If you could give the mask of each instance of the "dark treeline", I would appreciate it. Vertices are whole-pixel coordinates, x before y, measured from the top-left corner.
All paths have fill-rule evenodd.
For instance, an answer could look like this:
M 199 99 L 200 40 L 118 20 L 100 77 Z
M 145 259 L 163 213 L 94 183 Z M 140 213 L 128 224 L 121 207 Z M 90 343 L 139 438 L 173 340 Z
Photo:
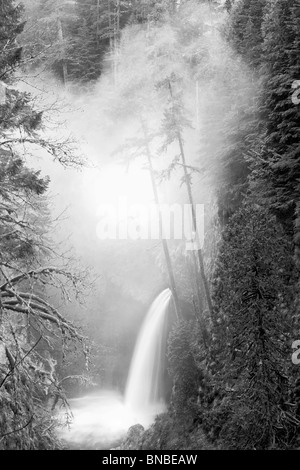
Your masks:
M 28 31 L 25 38 L 26 44 L 26 57 L 34 57 L 36 66 L 45 62 L 57 75 L 62 80 L 69 80 L 78 82 L 82 84 L 97 80 L 105 67 L 108 52 L 112 55 L 116 52 L 123 28 L 128 25 L 158 20 L 165 12 L 174 10 L 176 3 L 168 0 L 155 1 L 108 0 L 104 1 L 92 0 L 78 0 L 62 2 L 58 0 L 30 0 L 26 6 L 29 18 Z
M 1 90 L 0 113 L 1 140 L 0 147 L 0 346 L 0 401 L 1 405 L 0 428 L 0 449 L 54 449 L 58 443 L 53 428 L 52 409 L 59 398 L 67 405 L 65 394 L 55 373 L 56 364 L 71 343 L 80 347 L 87 357 L 87 348 L 85 339 L 79 330 L 56 309 L 57 305 L 50 300 L 46 293 L 57 291 L 66 297 L 79 294 L 87 278 L 87 272 L 76 268 L 71 255 L 54 244 L 51 236 L 55 223 L 51 218 L 46 194 L 50 178 L 40 176 L 40 172 L 29 168 L 26 161 L 34 147 L 66 165 L 81 166 L 81 161 L 75 157 L 69 142 L 45 140 L 41 133 L 42 127 L 42 112 L 35 109 L 30 96 L 13 88 L 13 73 L 22 61 L 22 49 L 16 40 L 24 27 L 22 6 L 15 6 L 14 1 L 5 1 L 0 2 L 0 37 L 1 51 L 0 68 Z
M 211 107 L 207 121 L 195 131 L 199 143 L 198 168 L 214 181 L 217 215 L 213 225 L 219 233 L 213 264 L 208 261 L 209 253 L 204 252 L 209 295 L 205 290 L 205 279 L 200 276 L 199 287 L 205 301 L 198 309 L 195 319 L 184 315 L 173 326 L 168 342 L 168 362 L 173 388 L 169 407 L 143 435 L 140 442 L 140 449 L 293 449 L 299 447 L 300 403 L 299 365 L 292 363 L 292 343 L 299 339 L 300 195 L 300 164 L 299 145 L 300 111 L 298 88 L 300 77 L 300 0 L 227 0 L 194 3 L 207 5 L 212 18 L 222 18 L 215 26 L 223 41 L 249 75 L 249 80 L 241 85 L 239 92 L 250 97 L 246 107 L 233 102 L 220 117 L 220 107 Z M 81 375 L 88 355 L 86 340 L 70 320 L 65 318 L 48 300 L 47 293 L 57 289 L 64 295 L 70 286 L 78 295 L 82 284 L 89 283 L 85 272 L 75 270 L 72 259 L 53 244 L 50 236 L 52 223 L 46 194 L 49 181 L 26 165 L 26 155 L 34 144 L 64 165 L 81 166 L 82 160 L 75 158 L 70 142 L 56 142 L 42 138 L 43 112 L 35 110 L 30 96 L 13 89 L 14 70 L 45 68 L 67 86 L 72 85 L 82 89 L 93 84 L 110 69 L 116 79 L 117 58 L 122 52 L 122 31 L 140 25 L 150 33 L 164 24 L 170 24 L 184 52 L 184 62 L 194 80 L 204 81 L 215 73 L 212 66 L 205 68 L 205 50 L 199 47 L 208 27 L 196 10 L 190 14 L 196 23 L 180 21 L 180 11 L 189 5 L 189 1 L 76 0 L 72 2 L 53 0 L 27 0 L 25 11 L 12 0 L 2 0 L 0 4 L 0 131 L 0 404 L 0 448 L 54 448 L 59 445 L 52 428 L 51 414 L 58 399 L 66 400 L 62 382 L 65 375 Z M 188 126 L 184 120 L 180 93 L 173 95 L 165 112 L 161 132 L 165 133 L 165 147 L 175 143 Z M 171 65 L 162 79 L 156 78 L 162 95 L 167 81 L 170 88 L 185 80 L 182 74 L 179 79 Z M 79 358 L 78 374 L 70 367 L 63 371 L 63 359 L 67 354 L 72 364 L 77 344 L 82 345 L 84 354 Z M 180 294 L 187 279 L 180 278 L 180 256 L 170 249 Z M 235 83 L 215 91 L 216 98 L 226 90 L 221 99 L 230 102 Z M 212 148 L 211 135 L 216 125 L 222 146 Z M 60 378 L 54 374 L 54 363 L 60 365 Z M 127 111 L 125 105 L 117 107 L 118 116 Z M 170 57 L 178 57 L 170 46 Z M 198 69 L 204 70 L 202 79 Z M 89 380 L 81 376 L 78 381 Z
M 207 344 L 199 343 L 199 331 L 195 336 L 194 326 L 183 323 L 170 339 L 169 350 L 176 387 L 169 413 L 159 419 L 143 445 L 153 445 L 152 439 L 159 436 L 162 447 L 181 446 L 183 433 L 190 448 L 199 449 L 199 438 L 204 448 L 210 443 L 220 448 L 255 449 L 297 448 L 299 444 L 299 383 L 297 366 L 292 363 L 292 342 L 298 338 L 299 299 L 299 123 L 300 113 L 299 102 L 291 98 L 296 89 L 293 85 L 299 76 L 299 38 L 300 2 L 292 0 L 261 1 L 253 0 L 242 0 L 238 2 L 226 2 L 229 13 L 224 32 L 227 41 L 249 66 L 257 80 L 257 93 L 254 104 L 241 116 L 238 125 L 228 129 L 230 145 L 222 157 L 223 170 L 219 188 L 219 212 L 222 228 L 222 234 L 217 261 L 212 275 L 213 302 L 216 316 L 211 325 Z M 174 435 L 174 421 L 179 424 L 179 433 Z

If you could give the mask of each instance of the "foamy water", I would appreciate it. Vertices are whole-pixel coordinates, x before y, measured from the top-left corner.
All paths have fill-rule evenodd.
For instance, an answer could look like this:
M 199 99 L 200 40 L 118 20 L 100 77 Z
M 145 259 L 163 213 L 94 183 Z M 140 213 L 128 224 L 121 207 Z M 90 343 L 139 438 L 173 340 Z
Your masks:
M 59 438 L 74 446 L 79 445 L 90 447 L 109 448 L 109 446 L 123 437 L 131 425 L 136 424 L 135 417 L 131 416 L 124 405 L 122 396 L 113 391 L 101 391 L 81 398 L 71 399 L 69 402 L 73 415 L 73 419 L 69 429 L 65 428 L 60 429 L 58 433 Z
M 70 405 L 73 417 L 71 425 L 58 430 L 58 437 L 67 443 L 70 447 L 83 448 L 87 448 L 108 449 L 117 444 L 126 434 L 129 428 L 135 424 L 142 424 L 146 430 L 153 422 L 156 415 L 163 411 L 164 404 L 154 406 L 150 409 L 138 413 L 133 413 L 131 409 L 125 405 L 123 397 L 116 392 L 107 390 L 92 394 L 79 398 L 69 400 Z M 63 419 L 65 413 L 61 412 L 61 418 Z
M 171 291 L 167 288 L 153 302 L 144 321 L 136 343 L 126 387 L 125 398 L 113 391 L 102 391 L 69 401 L 73 416 L 71 427 L 59 430 L 59 437 L 73 446 L 108 449 L 112 446 L 126 434 L 130 426 L 137 424 L 141 424 L 146 428 L 152 424 L 156 415 L 163 412 L 165 408 L 162 378 L 162 371 L 165 355 L 165 327 L 167 319 L 168 306 L 171 298 Z

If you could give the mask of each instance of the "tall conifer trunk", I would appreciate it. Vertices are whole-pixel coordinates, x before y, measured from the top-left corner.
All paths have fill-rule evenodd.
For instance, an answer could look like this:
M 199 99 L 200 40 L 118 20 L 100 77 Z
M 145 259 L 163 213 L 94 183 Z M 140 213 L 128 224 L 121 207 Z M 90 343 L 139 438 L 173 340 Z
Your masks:
M 181 317 L 181 312 L 180 308 L 178 295 L 175 280 L 170 254 L 168 246 L 167 241 L 164 237 L 163 228 L 163 223 L 162 218 L 161 209 L 155 177 L 151 154 L 148 142 L 148 135 L 146 126 L 144 121 L 141 119 L 142 126 L 145 140 L 145 148 L 147 157 L 148 165 L 151 181 L 154 197 L 155 203 L 157 207 L 159 222 L 159 237 L 161 241 L 164 253 L 170 283 L 170 287 L 172 292 L 175 309 L 177 318 Z
M 208 283 L 205 272 L 202 250 L 201 251 L 199 235 L 197 228 L 197 224 L 196 211 L 194 202 L 192 192 L 189 174 L 188 174 L 185 155 L 182 136 L 177 125 L 176 136 L 179 147 L 182 164 L 184 173 L 184 179 L 187 189 L 189 200 L 191 206 L 192 212 L 192 224 L 193 230 L 195 234 L 197 247 L 197 255 L 199 264 L 200 274 L 198 281 L 201 286 L 201 281 L 203 282 L 206 299 L 208 308 L 212 319 L 214 318 L 214 313 L 210 293 Z M 171 82 L 169 80 L 169 88 L 172 104 L 173 102 L 173 95 Z M 201 305 L 201 300 L 199 297 L 199 308 Z
M 57 22 L 58 26 L 58 29 L 59 41 L 64 50 L 64 56 L 62 59 L 62 66 L 63 80 L 65 87 L 67 87 L 68 77 L 67 62 L 66 64 L 65 56 L 64 39 L 62 23 L 61 19 L 58 12 Z

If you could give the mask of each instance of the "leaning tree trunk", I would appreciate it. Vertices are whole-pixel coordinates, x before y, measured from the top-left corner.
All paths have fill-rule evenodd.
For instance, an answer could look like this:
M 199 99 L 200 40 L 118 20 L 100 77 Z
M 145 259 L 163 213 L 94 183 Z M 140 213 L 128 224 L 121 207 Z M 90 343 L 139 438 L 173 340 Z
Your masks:
M 58 32 L 59 40 L 60 44 L 64 51 L 64 55 L 62 59 L 62 66 L 63 78 L 64 86 L 67 87 L 68 77 L 68 73 L 67 66 L 65 58 L 65 54 L 64 39 L 62 23 L 59 13 L 57 18 L 58 26 Z
M 192 211 L 192 226 L 196 237 L 197 251 L 197 255 L 199 263 L 200 273 L 201 277 L 199 280 L 201 286 L 201 279 L 203 283 L 207 304 L 211 318 L 214 319 L 214 313 L 207 278 L 205 272 L 202 250 L 201 251 L 199 235 L 197 228 L 197 220 L 195 206 L 193 198 L 190 180 L 187 168 L 185 154 L 184 150 L 183 141 L 180 130 L 177 127 L 176 136 L 180 151 L 180 155 L 184 172 L 184 178 Z M 169 87 L 171 99 L 173 100 L 173 96 L 171 83 L 169 81 Z M 199 298 L 199 305 L 201 305 L 201 301 Z
M 181 312 L 179 302 L 173 269 L 169 250 L 168 246 L 167 241 L 164 237 L 163 230 L 163 224 L 158 193 L 155 177 L 151 154 L 148 142 L 148 138 L 146 126 L 143 120 L 141 118 L 142 125 L 145 141 L 145 147 L 147 158 L 149 171 L 151 179 L 152 186 L 154 197 L 155 203 L 157 207 L 158 212 L 159 224 L 159 237 L 161 241 L 165 257 L 166 263 L 170 284 L 170 286 L 174 302 L 177 319 L 181 316 Z

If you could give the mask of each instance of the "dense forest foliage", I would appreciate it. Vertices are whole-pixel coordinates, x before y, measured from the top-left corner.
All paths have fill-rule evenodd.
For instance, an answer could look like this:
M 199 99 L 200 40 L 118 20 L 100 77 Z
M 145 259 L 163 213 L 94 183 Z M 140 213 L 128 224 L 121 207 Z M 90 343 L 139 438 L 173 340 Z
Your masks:
M 137 258 L 147 263 L 150 257 L 165 283 L 170 282 L 178 316 L 168 338 L 168 368 L 173 385 L 169 407 L 140 438 L 139 449 L 299 449 L 300 403 L 299 365 L 292 362 L 293 344 L 299 338 L 300 194 L 300 97 L 300 0 L 228 0 L 224 1 L 176 0 L 23 0 L 0 0 L 0 6 L 0 367 L 0 449 L 53 449 L 61 447 L 54 430 L 59 423 L 55 413 L 58 402 L 68 408 L 65 384 L 94 381 L 101 362 L 107 372 L 117 365 L 116 356 L 131 356 L 134 332 L 128 327 L 126 339 L 120 339 L 123 324 L 117 325 L 117 315 L 127 301 L 127 318 L 136 320 L 143 305 L 131 292 L 145 289 L 147 282 L 157 289 L 155 269 L 140 275 Z M 114 298 L 116 303 L 97 297 L 97 306 L 106 311 L 105 322 L 115 325 L 113 349 L 104 341 L 95 312 L 85 321 L 81 319 L 75 301 L 80 295 L 91 296 L 94 277 L 73 255 L 68 247 L 55 241 L 56 222 L 50 213 L 49 179 L 30 166 L 30 155 L 38 153 L 45 159 L 52 158 L 64 168 L 84 168 L 85 162 L 71 139 L 53 139 L 48 131 L 47 110 L 37 106 L 33 97 L 18 88 L 20 77 L 34 77 L 44 71 L 72 96 L 81 93 L 95 105 L 92 121 L 117 142 L 109 157 L 115 162 L 129 164 L 137 160 L 145 164 L 153 177 L 154 187 L 170 183 L 169 201 L 206 204 L 204 248 L 186 252 L 184 242 L 171 240 L 168 244 L 149 243 L 144 254 L 133 244 L 119 250 L 128 250 L 128 259 L 117 251 L 110 261 L 117 274 L 108 280 L 108 299 Z M 119 360 L 119 388 L 124 387 L 124 363 Z M 122 291 L 122 275 L 131 285 Z M 127 273 L 137 268 L 136 278 Z

